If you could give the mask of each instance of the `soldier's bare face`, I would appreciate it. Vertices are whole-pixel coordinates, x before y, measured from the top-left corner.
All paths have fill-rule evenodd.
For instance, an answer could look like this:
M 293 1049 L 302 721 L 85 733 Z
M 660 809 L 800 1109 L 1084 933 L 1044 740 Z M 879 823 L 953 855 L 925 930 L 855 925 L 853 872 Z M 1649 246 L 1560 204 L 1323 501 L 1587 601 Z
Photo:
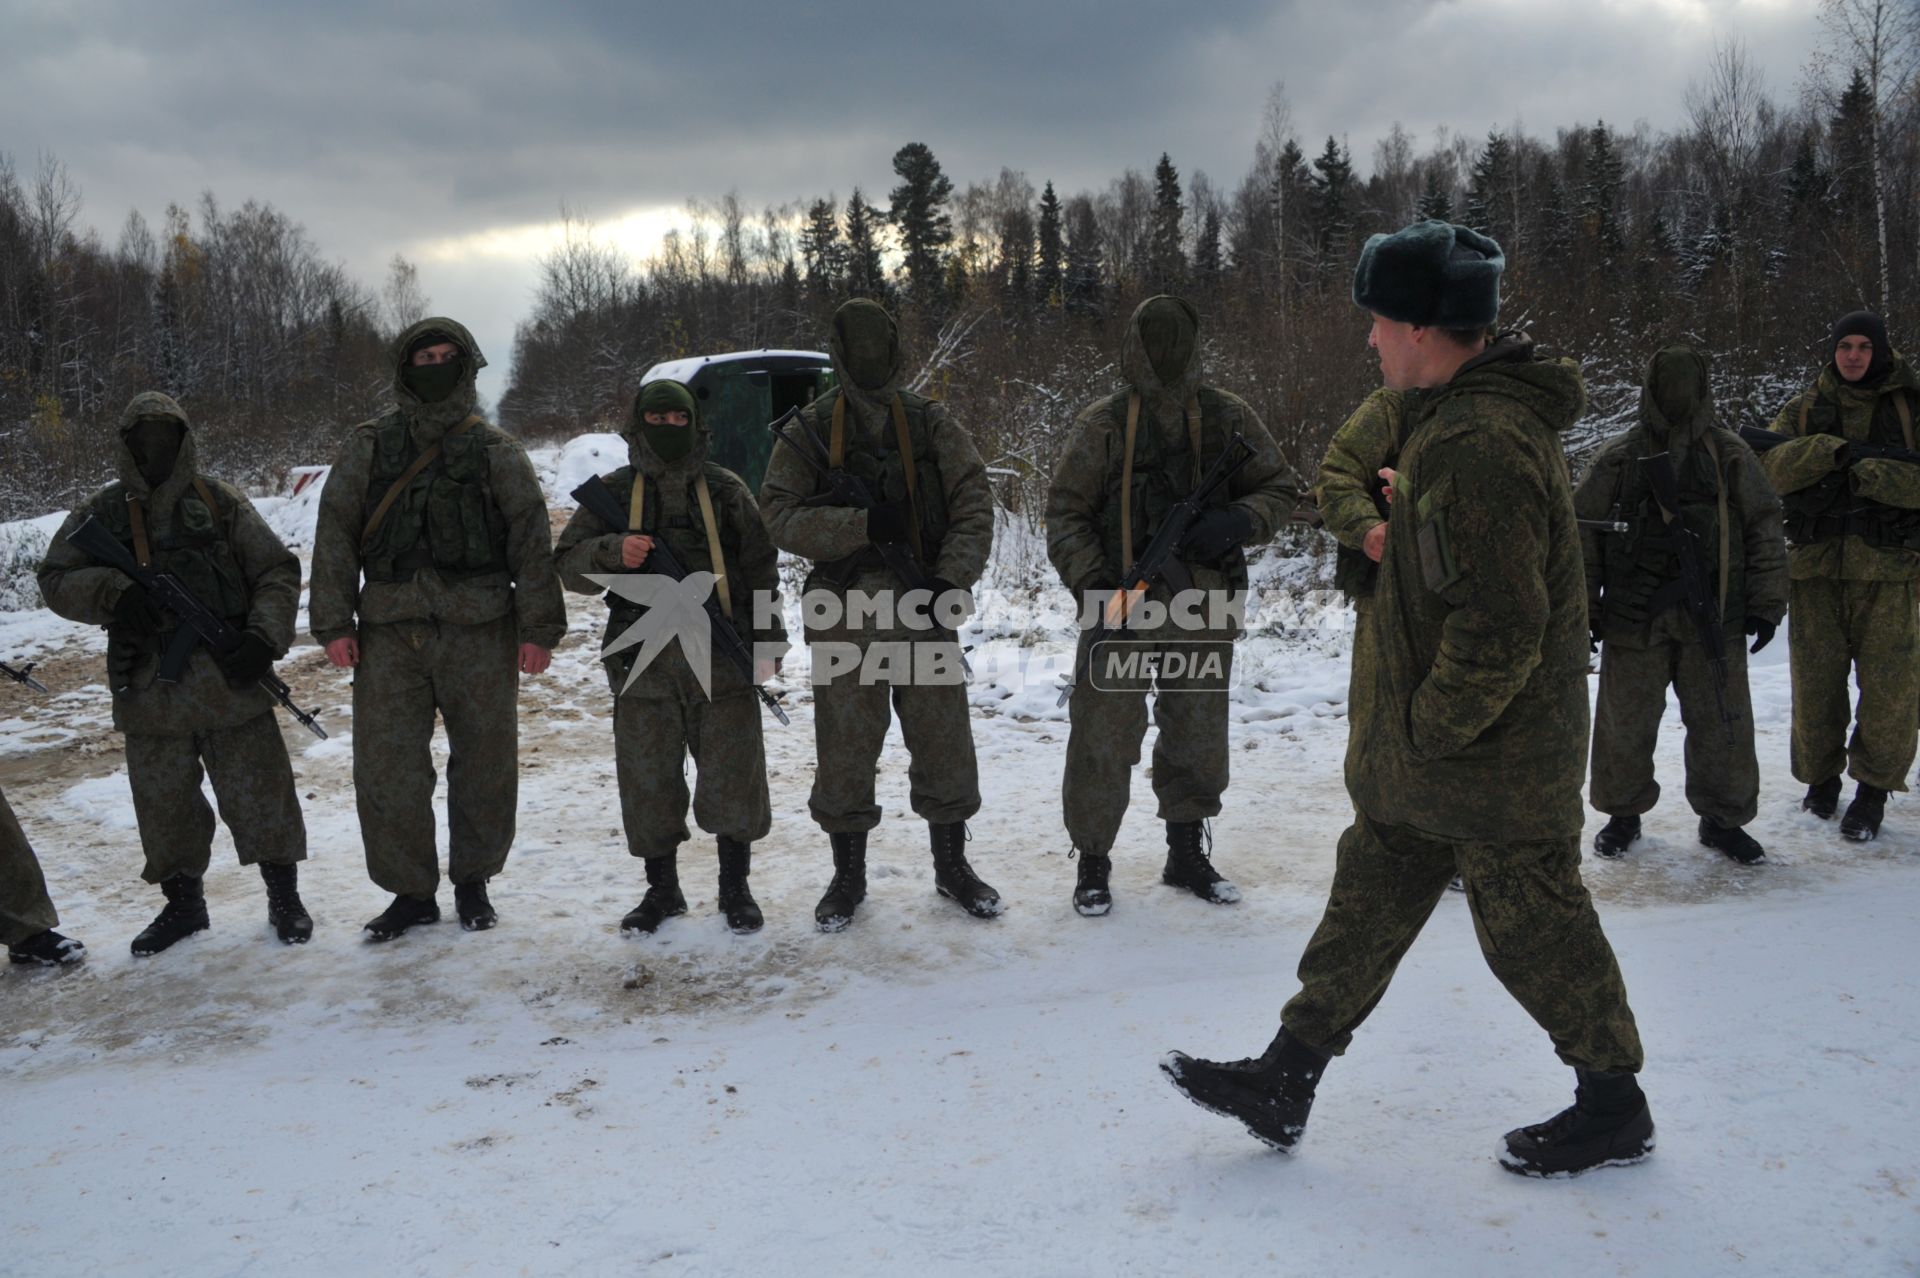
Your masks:
M 455 343 L 443 342 L 423 347 L 413 352 L 410 361 L 413 366 L 426 366 L 452 363 L 459 357 L 460 349 Z
M 690 414 L 683 410 L 670 410 L 666 411 L 647 411 L 643 413 L 644 423 L 650 425 L 688 426 L 691 421 Z
M 1836 348 L 1834 358 L 1836 367 L 1842 378 L 1850 383 L 1857 382 L 1866 376 L 1874 355 L 1874 345 L 1872 339 L 1863 335 L 1853 335 L 1841 339 Z
M 1422 331 L 1412 325 L 1389 319 L 1376 313 L 1373 317 L 1367 344 L 1378 353 L 1383 384 L 1390 389 L 1405 390 L 1418 387 L 1421 364 L 1421 352 L 1417 334 Z

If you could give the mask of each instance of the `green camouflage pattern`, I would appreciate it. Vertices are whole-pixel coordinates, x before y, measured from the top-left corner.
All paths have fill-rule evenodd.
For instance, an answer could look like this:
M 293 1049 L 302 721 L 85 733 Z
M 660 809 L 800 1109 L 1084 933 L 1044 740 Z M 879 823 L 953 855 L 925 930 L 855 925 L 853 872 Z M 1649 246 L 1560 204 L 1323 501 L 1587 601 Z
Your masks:
M 1336 431 L 1328 445 L 1312 491 L 1325 528 L 1342 547 L 1360 553 L 1367 533 L 1383 521 L 1371 495 L 1379 469 L 1393 466 L 1400 450 L 1412 392 L 1383 388 L 1373 391 Z
M 809 807 L 814 820 L 829 834 L 872 830 L 882 815 L 875 798 L 875 770 L 888 727 L 896 717 L 909 755 L 910 804 L 914 812 L 932 823 L 962 822 L 978 811 L 981 802 L 966 687 L 960 682 L 919 686 L 883 678 L 863 685 L 859 669 L 830 677 L 818 651 L 813 656 L 817 767 Z M 804 504 L 826 485 L 788 446 L 775 445 L 761 489 L 760 506 L 769 535 L 776 547 L 811 561 L 805 589 L 901 595 L 906 587 L 883 565 L 864 568 L 840 589 L 823 580 L 818 567 L 857 554 L 868 546 L 866 512 L 848 507 Z M 995 510 L 985 467 L 969 434 L 938 401 L 923 401 L 933 467 L 939 474 L 946 525 L 928 574 L 967 589 L 980 579 L 991 549 Z M 846 456 L 892 450 L 895 430 L 888 409 L 905 367 L 895 339 L 891 377 L 882 385 L 863 389 L 851 375 L 838 324 L 830 334 L 829 353 L 846 400 Z M 807 630 L 808 643 L 852 644 L 864 655 L 876 643 L 911 643 L 915 653 L 937 654 L 952 666 L 958 646 L 903 626 L 884 627 L 864 618 L 854 627 L 844 618 L 835 626 Z M 807 423 L 823 443 L 830 439 L 833 394 L 802 410 Z
M 1348 752 L 1347 788 L 1361 811 L 1378 822 L 1465 843 L 1523 843 L 1577 837 L 1584 823 L 1581 799 L 1590 723 L 1586 685 L 1588 637 L 1584 572 L 1561 436 L 1586 407 L 1583 381 L 1573 361 L 1535 359 L 1529 340 L 1510 336 L 1467 363 L 1445 387 L 1423 394 L 1397 472 L 1392 535 L 1386 541 L 1373 618 L 1375 680 Z
M 0 945 L 16 945 L 58 926 L 59 918 L 47 891 L 43 874 L 32 848 L 4 794 L 0 791 Z
M 209 868 L 216 815 L 203 794 L 202 780 L 210 781 L 219 815 L 231 834 L 240 865 L 291 864 L 307 859 L 306 835 L 289 757 L 276 715 L 268 710 L 238 725 L 183 735 L 129 734 L 126 743 L 127 770 L 145 863 L 141 878 L 154 885 L 176 875 L 203 877 Z
M 469 429 L 486 439 L 489 490 L 507 529 L 507 571 L 448 580 L 432 567 L 422 567 L 409 581 L 363 583 L 361 533 L 381 494 L 368 495 L 377 435 L 392 413 L 405 418 L 415 446 L 425 449 L 474 410 L 474 373 L 484 364 L 468 330 L 451 320 L 437 317 L 421 321 L 398 336 L 393 346 L 395 407 L 389 414 L 354 427 L 339 450 L 321 493 L 311 570 L 309 609 L 310 632 L 323 645 L 370 625 L 437 620 L 462 625 L 478 625 L 512 614 L 515 642 L 554 648 L 566 632 L 565 606 L 551 560 L 551 530 L 544 495 L 524 449 L 511 435 L 484 421 Z M 445 332 L 471 355 L 461 387 L 445 401 L 422 405 L 399 379 L 408 348 L 420 335 Z
M 425 620 L 361 626 L 360 659 L 353 681 L 353 773 L 358 816 L 370 879 L 388 892 L 428 897 L 438 888 L 439 872 L 432 800 L 436 777 L 430 749 L 437 711 L 447 735 L 448 877 L 456 884 L 485 881 L 503 870 L 516 829 L 518 669 L 515 617 L 506 614 L 475 625 Z
M 1728 633 L 1725 649 L 1727 676 L 1725 702 L 1735 721 L 1723 727 L 1705 647 L 1691 633 L 1691 623 L 1681 616 L 1687 635 L 1669 635 L 1647 646 L 1610 642 L 1603 645 L 1594 715 L 1590 800 L 1594 809 L 1613 816 L 1638 816 L 1654 808 L 1659 796 L 1653 756 L 1670 686 L 1678 698 L 1685 731 L 1684 759 L 1687 800 L 1692 810 L 1726 828 L 1743 827 L 1756 817 L 1759 782 L 1745 645 L 1738 632 Z
M 1842 440 L 1874 441 L 1906 446 L 1891 405 L 1895 396 L 1904 398 L 1920 432 L 1920 380 L 1905 357 L 1895 352 L 1890 373 L 1875 387 L 1861 387 L 1845 382 L 1830 361 L 1813 385 L 1783 406 L 1772 425 L 1773 432 L 1795 437 L 1793 442 L 1773 447 L 1759 461 L 1778 494 L 1792 494 L 1819 482 L 1832 473 Z M 1849 535 L 1814 544 L 1792 546 L 1789 555 L 1792 580 L 1912 581 L 1920 577 L 1920 552 L 1897 546 L 1874 546 L 1861 536 Z M 1903 509 L 1920 509 L 1920 466 L 1883 459 L 1868 459 L 1853 464 L 1850 482 L 1853 494 Z M 1807 434 L 1802 435 L 1800 417 L 1804 405 L 1808 410 Z
M 1463 880 L 1477 938 L 1493 974 L 1547 1033 L 1563 1063 L 1586 1070 L 1638 1072 L 1643 1062 L 1642 1047 L 1618 965 L 1579 873 L 1579 836 L 1501 843 L 1447 840 L 1359 815 L 1341 837 L 1327 910 L 1299 961 L 1300 992 L 1283 1007 L 1282 1022 L 1294 1036 L 1326 1053 L 1341 1054 L 1384 994 L 1396 969 L 1457 873 Z
M 635 649 L 605 659 L 613 703 L 616 772 L 628 850 L 638 858 L 668 855 L 689 839 L 688 812 L 702 831 L 752 844 L 772 828 L 760 705 L 746 677 L 716 654 L 710 668 L 710 700 L 676 642 L 666 647 L 623 693 Z M 601 478 L 624 509 L 638 475 L 650 479 L 645 519 L 689 571 L 714 571 L 694 481 L 706 474 L 731 588 L 734 620 L 744 639 L 785 649 L 785 632 L 778 604 L 777 555 L 744 481 L 706 459 L 710 435 L 695 406 L 694 443 L 688 455 L 669 463 L 645 441 L 637 397 L 624 434 L 629 450 L 629 465 Z M 595 596 L 604 592 L 586 574 L 623 574 L 620 549 L 628 531 L 609 527 L 583 506 L 576 509 L 555 545 L 554 563 L 565 589 Z M 689 753 L 696 766 L 696 785 L 690 795 L 684 773 Z M 762 593 L 771 603 L 755 629 L 755 597 Z M 602 647 L 619 637 L 609 623 Z
M 1218 817 L 1229 778 L 1228 700 L 1234 633 L 1231 629 L 1190 631 L 1168 626 L 1128 631 L 1118 644 L 1102 646 L 1102 651 L 1183 656 L 1189 663 L 1179 675 L 1083 674 L 1069 698 L 1070 731 L 1062 791 L 1064 821 L 1073 847 L 1083 854 L 1109 856 L 1128 806 L 1132 770 L 1139 761 L 1148 719 L 1147 696 L 1153 690 L 1152 718 L 1157 730 L 1151 773 L 1159 820 L 1189 823 Z M 1195 675 L 1194 659 L 1217 654 L 1220 669 Z M 1082 633 L 1077 652 L 1078 668 L 1086 672 L 1090 634 Z
M 49 609 L 71 620 L 108 627 L 109 685 L 126 685 L 112 696 L 114 727 L 128 734 L 177 734 L 238 726 L 273 708 L 272 698 L 256 685 L 237 689 L 227 681 L 204 644 L 197 646 L 176 684 L 156 683 L 162 640 L 130 635 L 111 625 L 115 604 L 132 583 L 120 570 L 97 563 L 66 539 L 90 515 L 114 528 L 125 526 L 128 497 L 142 500 L 151 545 L 157 549 L 171 540 L 177 527 L 202 533 L 210 516 L 224 535 L 211 552 L 246 593 L 244 627 L 264 640 L 276 656 L 284 655 L 292 643 L 300 586 L 300 564 L 237 487 L 201 475 L 219 510 L 209 513 L 191 484 L 198 473 L 193 433 L 185 412 L 169 397 L 153 391 L 134 396 L 121 415 L 116 456 L 119 479 L 82 502 L 60 526 L 38 570 L 38 584 Z M 173 472 L 155 489 L 146 483 L 125 440 L 127 433 L 142 416 L 173 416 L 185 429 Z M 219 612 L 217 601 L 201 600 Z
M 1793 580 L 1789 631 L 1793 716 L 1790 756 L 1793 776 L 1809 785 L 1844 774 L 1856 781 L 1890 791 L 1906 791 L 1920 734 L 1920 630 L 1915 609 L 1920 606 L 1920 583 L 1900 580 L 1829 579 L 1825 577 Z M 1849 685 L 1850 674 L 1860 689 L 1856 707 Z

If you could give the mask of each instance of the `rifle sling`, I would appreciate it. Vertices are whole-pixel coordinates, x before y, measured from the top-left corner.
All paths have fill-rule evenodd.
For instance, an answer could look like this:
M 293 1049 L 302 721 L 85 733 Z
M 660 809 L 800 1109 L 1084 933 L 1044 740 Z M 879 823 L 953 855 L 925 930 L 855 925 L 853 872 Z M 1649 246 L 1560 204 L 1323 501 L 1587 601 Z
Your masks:
M 405 489 L 429 466 L 440 457 L 444 441 L 460 434 L 482 420 L 477 414 L 471 414 L 459 423 L 445 431 L 442 438 L 423 450 L 392 485 L 380 500 L 363 528 L 360 540 L 360 548 L 363 553 L 371 546 L 373 539 L 384 519 Z
M 730 621 L 733 616 L 727 570 L 710 491 L 703 466 L 698 475 L 696 492 L 705 530 L 710 558 L 716 578 L 715 589 L 723 613 Z M 642 520 L 644 515 L 646 475 L 635 469 L 629 505 L 628 534 L 644 535 Z M 665 538 L 663 530 L 658 536 Z
M 151 554 L 143 501 L 129 493 L 127 501 L 134 553 L 138 566 L 144 569 L 152 567 Z M 209 487 L 201 477 L 196 475 L 190 481 L 192 486 L 217 523 L 220 516 L 219 508 Z

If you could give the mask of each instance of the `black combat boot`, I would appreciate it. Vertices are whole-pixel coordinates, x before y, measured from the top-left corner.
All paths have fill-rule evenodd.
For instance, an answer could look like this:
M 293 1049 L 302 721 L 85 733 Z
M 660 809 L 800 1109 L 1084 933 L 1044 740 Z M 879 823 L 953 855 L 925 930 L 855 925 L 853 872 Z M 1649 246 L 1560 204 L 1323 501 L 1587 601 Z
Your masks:
M 51 966 L 77 963 L 85 959 L 85 946 L 77 939 L 66 937 L 56 931 L 49 929 L 9 946 L 9 956 L 12 963 Z
M 305 944 L 311 939 L 313 928 L 312 921 L 300 898 L 297 886 L 298 866 L 294 863 L 279 865 L 262 863 L 259 867 L 266 889 L 268 904 L 268 921 L 284 944 Z
M 677 878 L 677 857 L 675 853 L 644 859 L 645 873 L 649 886 L 641 901 L 621 919 L 622 935 L 651 934 L 668 918 L 683 915 L 687 912 L 687 905 Z
M 475 882 L 455 884 L 454 891 L 456 909 L 463 931 L 473 931 L 489 930 L 497 925 L 498 916 L 488 897 L 485 880 Z
M 1216 871 L 1203 847 L 1203 839 L 1210 850 L 1211 838 L 1203 822 L 1169 822 L 1165 823 L 1168 853 L 1163 873 L 1163 883 L 1185 889 L 1201 899 L 1216 904 L 1236 903 L 1242 898 L 1239 889 Z
M 935 884 L 939 894 L 957 902 L 971 915 L 978 918 L 994 918 L 1002 912 L 1000 895 L 974 873 L 965 856 L 964 849 L 967 833 L 964 822 L 944 823 L 929 822 L 930 845 L 935 869 Z
M 1640 817 L 1636 815 L 1614 815 L 1594 837 L 1593 848 L 1598 855 L 1608 858 L 1616 858 L 1624 854 L 1630 845 L 1641 837 L 1642 825 Z
M 1699 823 L 1698 838 L 1703 845 L 1718 850 L 1739 864 L 1752 866 L 1765 860 L 1765 849 L 1741 828 L 1721 826 L 1708 817 L 1702 816 Z
M 866 897 L 866 880 L 865 863 L 867 836 L 865 832 L 830 834 L 835 873 L 815 912 L 817 928 L 822 932 L 833 933 L 843 930 L 851 923 L 857 908 Z
M 401 935 L 412 926 L 437 923 L 441 917 L 436 897 L 397 894 L 386 910 L 364 925 L 363 930 L 370 942 L 386 942 Z
M 1860 842 L 1871 841 L 1876 838 L 1883 820 L 1888 791 L 1862 782 L 1858 784 L 1855 795 L 1842 818 L 1841 833 L 1848 840 Z
M 1159 1066 L 1177 1088 L 1196 1104 L 1214 1113 L 1240 1120 L 1254 1136 L 1278 1150 L 1291 1151 L 1303 1133 L 1318 1082 L 1330 1057 L 1298 1040 L 1283 1027 L 1262 1056 L 1227 1062 L 1215 1062 L 1193 1058 L 1176 1051 L 1165 1056 Z
M 160 885 L 167 902 L 160 913 L 131 943 L 131 953 L 138 958 L 160 953 L 191 934 L 208 929 L 210 924 L 205 902 L 203 880 L 199 877 L 180 874 L 164 880 Z
M 1074 909 L 1084 917 L 1097 917 L 1106 915 L 1112 907 L 1110 884 L 1111 861 L 1109 856 L 1083 853 L 1079 855 L 1076 885 L 1073 895 Z
M 1538 1177 L 1571 1176 L 1597 1167 L 1627 1165 L 1643 1160 L 1654 1150 L 1654 1127 L 1647 1102 L 1633 1074 L 1577 1070 L 1576 1103 L 1545 1122 L 1508 1132 L 1498 1157 L 1503 1167 L 1518 1174 Z
M 1827 780 L 1810 785 L 1802 802 L 1803 809 L 1823 820 L 1830 819 L 1836 814 L 1843 781 L 1838 775 Z
M 762 928 L 764 921 L 763 915 L 751 893 L 748 882 L 751 858 L 750 845 L 721 835 L 718 840 L 719 882 L 718 903 L 730 930 L 738 935 L 756 932 Z

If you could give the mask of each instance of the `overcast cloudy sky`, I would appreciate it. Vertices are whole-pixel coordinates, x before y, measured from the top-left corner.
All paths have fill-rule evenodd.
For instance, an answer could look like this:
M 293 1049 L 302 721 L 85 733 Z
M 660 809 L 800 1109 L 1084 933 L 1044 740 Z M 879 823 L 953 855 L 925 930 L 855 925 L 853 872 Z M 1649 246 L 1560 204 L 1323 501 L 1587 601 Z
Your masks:
M 210 188 L 226 203 L 266 199 L 302 221 L 322 248 L 376 288 L 394 251 L 415 259 L 435 307 L 468 321 L 492 360 L 482 387 L 496 397 L 504 386 L 512 335 L 561 199 L 645 239 L 691 197 L 737 191 L 750 207 L 861 187 L 884 202 L 892 153 L 907 140 L 927 142 L 957 184 L 993 177 L 1004 164 L 1070 194 L 1170 153 L 1184 174 L 1200 168 L 1228 186 L 1245 173 L 1270 85 L 1284 80 L 1297 132 L 1311 153 L 1330 132 L 1345 139 L 1364 173 L 1376 141 L 1398 120 L 1426 147 L 1439 124 L 1477 133 L 1517 121 L 1540 134 L 1576 121 L 1679 126 L 1688 80 L 1702 75 L 1716 41 L 1740 40 L 1776 98 L 1792 98 L 1817 31 L 1816 0 L 1234 0 L 1185 4 L 1138 0 L 973 0 L 969 3 L 568 3 L 154 3 L 0 0 L 0 145 L 29 173 L 40 151 L 57 153 L 85 192 L 85 218 L 111 242 L 130 207 L 156 221 L 169 200 L 190 203 Z

